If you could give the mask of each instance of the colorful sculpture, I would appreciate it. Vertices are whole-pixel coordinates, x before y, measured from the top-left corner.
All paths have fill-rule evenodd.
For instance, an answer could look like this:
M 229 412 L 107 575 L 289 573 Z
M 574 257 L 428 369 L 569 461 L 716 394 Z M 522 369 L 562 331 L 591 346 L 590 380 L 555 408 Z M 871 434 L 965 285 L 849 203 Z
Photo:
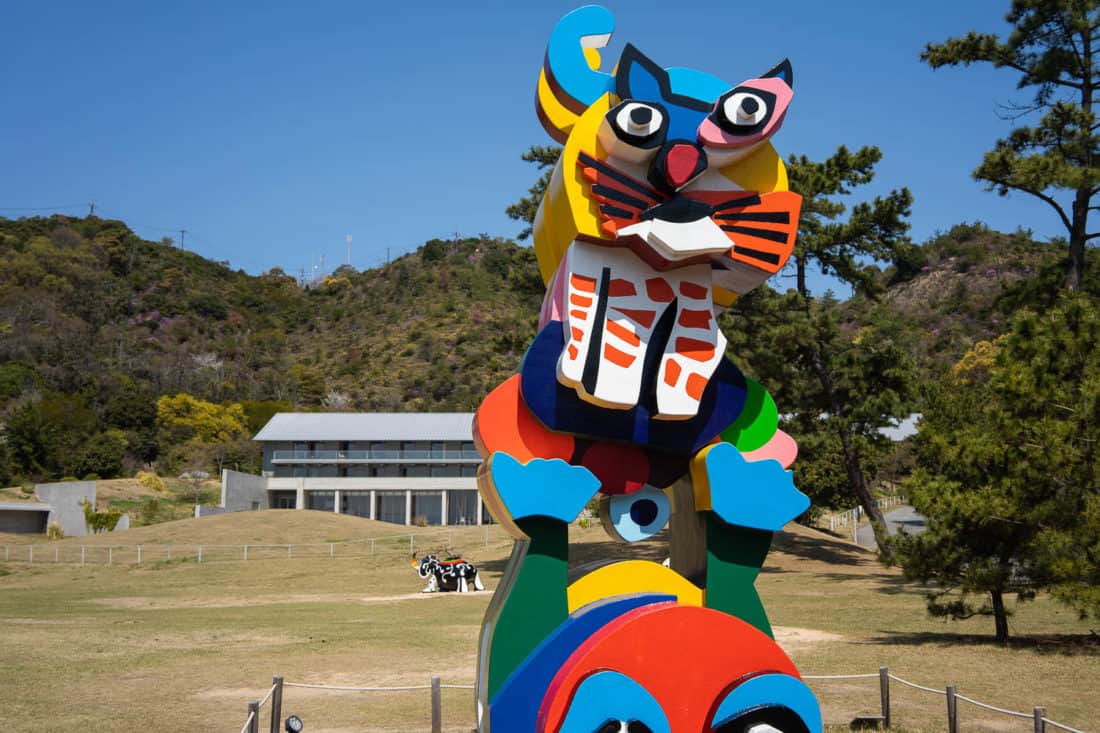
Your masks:
M 480 579 L 477 568 L 472 564 L 460 558 L 453 558 L 441 562 L 435 554 L 429 554 L 417 560 L 417 553 L 413 552 L 412 557 L 412 566 L 417 572 L 420 578 L 429 581 L 422 593 L 453 591 L 464 593 L 470 590 L 469 585 L 472 584 L 476 590 L 480 591 L 485 589 Z
M 753 584 L 775 533 L 809 506 L 787 471 L 798 448 L 778 427 L 778 412 L 769 394 L 724 357 L 726 341 L 716 324 L 716 314 L 783 267 L 793 249 L 801 197 L 788 191 L 784 165 L 768 140 L 779 129 L 792 97 L 792 69 L 787 62 L 735 86 L 689 68 L 662 68 L 628 44 L 612 74 L 599 71 L 599 52 L 614 31 L 612 15 L 591 5 L 564 16 L 551 35 L 537 90 L 537 112 L 545 127 L 565 147 L 534 222 L 535 248 L 547 289 L 537 334 L 516 374 L 490 394 L 476 412 L 473 437 L 484 460 L 478 478 L 481 494 L 493 517 L 516 538 L 513 553 L 485 617 L 481 635 L 477 694 L 481 733 L 701 733 L 776 729 L 788 733 L 820 733 L 821 717 L 816 701 L 776 642 Z M 608 534 L 627 542 L 644 540 L 670 526 L 670 567 L 639 559 L 607 565 L 568 583 L 568 525 L 595 495 Z

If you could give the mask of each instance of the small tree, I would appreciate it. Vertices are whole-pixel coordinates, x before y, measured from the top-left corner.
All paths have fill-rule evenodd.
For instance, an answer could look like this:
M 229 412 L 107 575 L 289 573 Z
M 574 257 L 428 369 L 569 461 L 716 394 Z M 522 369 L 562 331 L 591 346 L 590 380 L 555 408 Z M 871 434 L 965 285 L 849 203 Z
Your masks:
M 791 355 L 791 361 L 800 367 L 800 376 L 787 391 L 783 404 L 795 414 L 796 437 L 822 429 L 835 435 L 835 449 L 852 494 L 871 521 L 880 551 L 888 555 L 888 534 L 883 515 L 871 489 L 867 463 L 884 442 L 880 430 L 913 410 L 914 386 L 913 361 L 886 317 L 878 323 L 842 322 L 835 303 L 810 293 L 807 277 L 812 268 L 850 284 L 857 296 L 872 302 L 878 293 L 878 271 L 873 263 L 892 263 L 910 244 L 906 234 L 912 197 L 907 189 L 891 190 L 886 196 L 849 206 L 845 201 L 854 188 L 871 182 L 881 153 L 876 147 L 864 147 L 853 153 L 842 145 L 835 154 L 820 162 L 792 155 L 787 166 L 792 189 L 803 196 L 798 235 L 792 260 L 797 287 L 788 297 L 788 321 L 774 347 L 778 353 Z
M 918 467 L 906 488 L 913 506 L 927 518 L 928 532 L 901 539 L 896 548 L 907 577 L 940 586 L 928 599 L 931 613 L 959 617 L 980 614 L 993 616 L 997 641 L 1008 640 L 1006 595 L 1026 599 L 1046 588 L 1082 613 L 1100 616 L 1100 503 L 1096 489 L 1100 475 L 1095 458 L 1100 436 L 1100 371 L 1100 313 L 1095 304 L 1078 295 L 1064 299 L 1042 316 L 1025 311 L 1014 319 L 1010 332 L 995 342 L 980 342 L 956 365 L 947 383 L 936 389 L 927 404 L 915 442 Z
M 180 474 L 179 479 L 190 482 L 194 495 L 194 504 L 197 505 L 201 504 L 201 498 L 202 484 L 211 477 L 208 472 L 200 470 L 192 470 Z
M 1068 233 L 1069 245 L 1065 282 L 1068 289 L 1077 290 L 1084 275 L 1086 243 L 1100 236 L 1100 232 L 1088 232 L 1088 216 L 1099 207 L 1092 203 L 1100 189 L 1100 169 L 1096 151 L 1100 148 L 1100 130 L 1094 110 L 1094 96 L 1100 83 L 1100 12 L 1096 0 L 1013 0 L 1011 10 L 1004 18 L 1015 27 L 1007 39 L 972 31 L 963 37 L 951 38 L 940 44 L 928 44 L 920 58 L 934 68 L 983 62 L 1019 72 L 1018 88 L 1034 90 L 1031 103 L 1010 108 L 1013 118 L 1040 115 L 1033 126 L 1018 127 L 1007 138 L 998 140 L 972 174 L 1002 196 L 1017 190 L 1043 201 L 1055 211 Z

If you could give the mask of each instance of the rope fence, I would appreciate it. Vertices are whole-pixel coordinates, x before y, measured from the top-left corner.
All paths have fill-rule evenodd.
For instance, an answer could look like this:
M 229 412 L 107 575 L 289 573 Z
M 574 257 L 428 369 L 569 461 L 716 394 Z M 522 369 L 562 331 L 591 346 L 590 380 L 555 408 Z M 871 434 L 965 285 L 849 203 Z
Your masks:
M 420 549 L 430 549 L 440 546 L 451 547 L 454 542 L 454 531 L 433 533 L 389 535 L 363 539 L 316 543 L 183 544 L 29 544 L 3 545 L 0 554 L 3 562 L 35 564 L 104 565 L 135 565 L 171 562 L 195 562 L 199 563 L 266 560 L 319 559 L 367 559 L 381 555 L 408 555 Z M 481 541 L 486 548 L 496 539 L 490 531 L 490 525 L 484 525 Z
M 868 679 L 878 678 L 880 687 L 881 715 L 858 716 L 851 725 L 880 725 L 885 729 L 891 728 L 890 682 L 893 681 L 913 689 L 938 695 L 946 698 L 948 733 L 959 733 L 957 702 L 961 700 L 986 710 L 1016 718 L 1033 720 L 1033 733 L 1045 733 L 1047 725 L 1071 733 L 1086 732 L 1047 718 L 1045 706 L 1037 706 L 1029 713 L 997 707 L 957 693 L 955 685 L 948 685 L 942 690 L 918 684 L 890 673 L 888 667 L 881 667 L 878 673 L 822 675 L 803 675 L 802 680 L 817 681 Z M 287 687 L 326 690 L 341 692 L 372 692 L 387 693 L 431 690 L 432 733 L 442 733 L 441 689 L 475 690 L 475 685 L 442 684 L 440 676 L 432 676 L 429 685 L 420 685 L 389 687 L 372 687 L 342 686 L 293 682 L 285 682 L 282 677 L 275 676 L 271 688 L 261 701 L 248 703 L 248 719 L 240 733 L 259 733 L 260 710 L 270 699 L 270 733 L 279 733 L 281 724 L 283 689 Z

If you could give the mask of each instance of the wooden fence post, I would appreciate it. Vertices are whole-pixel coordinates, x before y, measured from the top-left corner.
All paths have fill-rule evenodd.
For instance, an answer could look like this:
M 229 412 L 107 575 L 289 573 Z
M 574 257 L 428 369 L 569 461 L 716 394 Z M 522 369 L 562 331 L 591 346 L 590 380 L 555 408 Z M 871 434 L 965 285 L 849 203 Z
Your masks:
M 81 547 L 81 557 L 80 564 L 83 565 L 85 564 L 85 547 L 83 544 Z
M 271 700 L 270 727 L 270 733 L 281 733 L 282 704 L 283 688 L 283 677 L 276 674 L 273 678 L 273 690 Z
M 142 558 L 142 547 L 141 545 L 137 545 L 137 564 L 141 564 Z
M 197 562 L 201 564 L 202 562 L 203 548 L 202 544 L 198 546 L 197 555 Z
M 1042 706 L 1035 706 L 1033 709 L 1034 733 L 1045 733 L 1045 724 L 1044 720 L 1046 712 L 1046 708 Z
M 330 543 L 330 558 L 331 560 L 334 556 L 334 543 Z
M 441 710 L 441 678 L 438 676 L 431 676 L 431 733 L 442 733 Z
M 890 705 L 889 674 L 888 667 L 882 666 L 879 671 L 881 710 L 884 729 L 890 727 L 891 720 L 890 717 Z
M 111 565 L 113 564 L 113 546 L 109 546 L 109 551 L 108 564 Z
M 946 688 L 946 698 L 948 725 L 948 733 L 958 733 L 957 701 L 956 698 L 956 685 L 948 685 Z
M 288 543 L 287 548 L 287 557 L 289 560 L 292 556 L 292 545 Z
M 248 733 L 259 733 L 259 721 L 260 709 L 258 701 L 248 702 L 248 711 L 250 716 L 250 721 L 248 729 Z
M 59 559 L 59 552 L 58 547 L 55 546 L 55 564 L 58 563 Z
M 167 560 L 171 560 L 171 546 L 170 544 L 166 546 L 166 558 Z

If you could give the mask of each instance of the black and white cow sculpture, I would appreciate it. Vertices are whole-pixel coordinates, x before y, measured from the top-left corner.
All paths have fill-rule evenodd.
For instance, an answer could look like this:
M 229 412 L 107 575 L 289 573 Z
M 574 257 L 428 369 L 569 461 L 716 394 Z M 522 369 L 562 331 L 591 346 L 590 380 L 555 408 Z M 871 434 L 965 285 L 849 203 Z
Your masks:
M 442 561 L 432 554 L 427 555 L 417 560 L 415 552 L 412 557 L 412 565 L 417 571 L 420 578 L 428 580 L 428 584 L 422 592 L 427 593 L 441 591 L 469 592 L 471 582 L 475 590 L 484 590 L 476 567 L 467 561 L 460 559 Z

